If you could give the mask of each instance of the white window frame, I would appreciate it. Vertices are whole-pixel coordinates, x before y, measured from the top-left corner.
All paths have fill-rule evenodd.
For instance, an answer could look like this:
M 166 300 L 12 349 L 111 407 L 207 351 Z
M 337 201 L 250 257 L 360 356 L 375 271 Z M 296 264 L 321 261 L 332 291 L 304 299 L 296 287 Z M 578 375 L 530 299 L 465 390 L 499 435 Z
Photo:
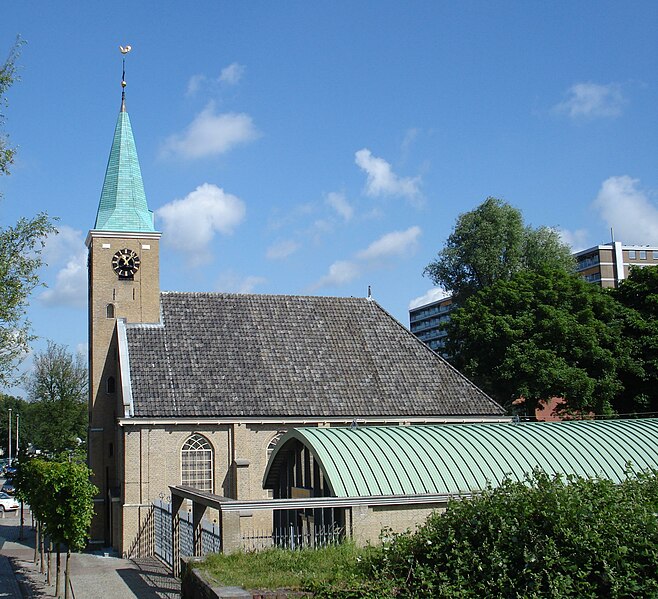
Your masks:
M 214 453 L 212 445 L 206 437 L 198 433 L 194 433 L 186 439 L 181 448 L 181 484 L 212 493 L 214 486 Z

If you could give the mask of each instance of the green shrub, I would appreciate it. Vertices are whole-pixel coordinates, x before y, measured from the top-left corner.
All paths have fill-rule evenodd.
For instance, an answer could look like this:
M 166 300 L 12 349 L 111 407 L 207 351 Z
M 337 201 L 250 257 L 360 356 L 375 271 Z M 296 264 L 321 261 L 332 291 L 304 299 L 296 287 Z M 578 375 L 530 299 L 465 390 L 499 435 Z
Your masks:
M 479 597 L 559 598 L 566 597 L 658 597 L 658 524 L 655 512 L 658 505 L 658 479 L 655 473 L 628 476 L 620 485 L 607 480 L 551 477 L 538 470 L 521 483 L 508 480 L 496 488 L 489 488 L 472 499 L 451 502 L 445 513 L 432 515 L 416 532 L 390 536 L 379 550 L 370 555 L 364 565 L 364 576 L 377 580 L 388 580 L 398 597 L 445 597 L 456 598 Z

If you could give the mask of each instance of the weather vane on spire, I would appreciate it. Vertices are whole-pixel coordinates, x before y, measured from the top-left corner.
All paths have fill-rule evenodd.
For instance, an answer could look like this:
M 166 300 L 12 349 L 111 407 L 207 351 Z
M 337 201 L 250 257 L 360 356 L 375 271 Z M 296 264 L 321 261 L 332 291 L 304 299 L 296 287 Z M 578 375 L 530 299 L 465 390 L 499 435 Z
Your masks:
M 125 56 L 130 52 L 132 48 L 130 45 L 122 46 L 120 44 L 119 48 L 123 56 L 122 63 L 123 68 L 122 73 L 122 79 L 121 83 L 122 89 L 122 100 L 121 111 L 125 113 L 125 88 L 127 84 L 125 80 Z

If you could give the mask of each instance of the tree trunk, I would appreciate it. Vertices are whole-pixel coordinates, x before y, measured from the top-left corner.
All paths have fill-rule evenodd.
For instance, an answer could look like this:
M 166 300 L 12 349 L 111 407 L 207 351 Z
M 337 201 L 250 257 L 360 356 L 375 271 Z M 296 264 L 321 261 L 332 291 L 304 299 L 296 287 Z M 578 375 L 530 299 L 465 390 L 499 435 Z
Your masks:
M 70 569 L 69 571 L 70 556 L 71 554 L 70 549 L 67 549 L 66 565 L 65 570 L 65 599 L 70 599 Z
M 43 527 L 40 522 L 39 529 L 40 527 L 40 537 L 39 541 L 40 559 L 41 561 L 40 566 L 40 573 L 44 573 L 45 562 L 44 555 L 44 540 Z
M 61 550 L 60 543 L 56 543 L 56 548 L 56 597 L 60 597 L 60 593 L 61 569 L 61 560 L 60 558 L 61 554 Z
M 21 499 L 20 508 L 20 519 L 19 540 L 23 541 L 24 537 L 24 504 L 22 500 Z
M 34 564 L 36 564 L 38 560 L 38 552 L 40 535 L 39 532 L 39 524 L 37 520 L 37 523 L 35 527 L 34 526 L 35 535 L 34 556 L 33 560 Z
M 48 547 L 46 552 L 47 556 L 46 579 L 47 584 L 50 586 L 51 582 L 51 569 L 52 547 L 52 542 L 53 541 L 49 540 Z

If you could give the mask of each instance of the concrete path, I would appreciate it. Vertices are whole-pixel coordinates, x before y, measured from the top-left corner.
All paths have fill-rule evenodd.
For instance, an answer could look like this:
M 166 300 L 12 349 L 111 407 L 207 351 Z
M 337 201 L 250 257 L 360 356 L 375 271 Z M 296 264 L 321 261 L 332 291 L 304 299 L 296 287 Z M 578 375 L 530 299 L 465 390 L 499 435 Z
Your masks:
M 78 553 L 71 556 L 70 574 L 73 599 L 176 599 L 180 597 L 180 581 L 171 576 L 166 568 L 157 559 L 128 560 L 85 553 Z M 29 513 L 25 513 L 24 539 L 19 541 L 20 525 L 19 513 L 8 514 L 0 518 L 0 599 L 38 599 L 55 596 L 55 557 L 52 558 L 51 585 L 47 585 L 47 576 L 39 572 L 39 565 L 34 565 L 34 533 L 30 527 L 31 521 Z M 62 578 L 66 556 L 62 555 Z M 61 593 L 63 598 L 63 577 Z

